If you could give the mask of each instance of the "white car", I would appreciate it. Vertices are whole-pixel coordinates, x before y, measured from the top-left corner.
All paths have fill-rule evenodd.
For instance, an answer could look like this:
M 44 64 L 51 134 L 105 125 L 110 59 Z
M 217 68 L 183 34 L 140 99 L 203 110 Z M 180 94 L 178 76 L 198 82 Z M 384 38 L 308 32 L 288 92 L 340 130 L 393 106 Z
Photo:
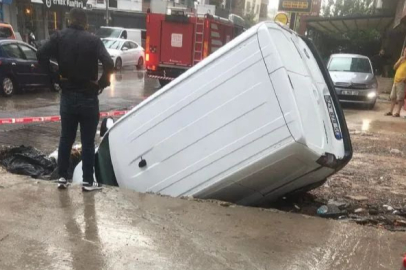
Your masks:
M 144 53 L 144 48 L 137 43 L 133 41 L 124 39 L 112 38 L 108 38 L 104 39 L 101 39 L 114 62 L 116 70 L 120 70 L 123 66 L 131 66 L 135 65 L 139 69 L 143 67 L 145 58 Z

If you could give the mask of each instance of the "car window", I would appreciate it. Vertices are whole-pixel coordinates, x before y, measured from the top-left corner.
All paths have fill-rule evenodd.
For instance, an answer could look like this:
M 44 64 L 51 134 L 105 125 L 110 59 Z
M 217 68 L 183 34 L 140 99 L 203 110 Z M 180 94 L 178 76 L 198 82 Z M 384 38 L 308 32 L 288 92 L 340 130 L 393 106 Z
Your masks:
M 21 45 L 21 43 L 19 46 L 23 52 L 25 56 L 25 59 L 30 60 L 37 60 L 36 54 L 35 50 L 34 50 L 31 48 L 25 45 Z
M 132 42 L 129 43 L 131 47 L 131 49 L 135 49 L 139 47 L 138 46 L 136 43 Z
M 0 38 L 8 38 L 12 36 L 13 35 L 12 31 L 10 27 L 0 27 Z
M 17 44 L 6 44 L 2 46 L 2 47 L 6 54 L 11 58 L 25 59 L 25 55 L 24 54 L 20 49 Z
M 125 48 L 130 49 L 131 48 L 130 43 L 131 42 L 125 42 L 123 46 L 123 50 Z
M 367 58 L 347 57 L 333 57 L 329 64 L 328 69 L 330 71 L 350 72 L 367 73 L 372 73 L 371 66 L 369 61 Z
M 107 39 L 103 39 L 102 41 L 106 48 L 109 49 L 120 50 L 121 48 L 121 46 L 123 42 L 119 40 L 113 40 Z

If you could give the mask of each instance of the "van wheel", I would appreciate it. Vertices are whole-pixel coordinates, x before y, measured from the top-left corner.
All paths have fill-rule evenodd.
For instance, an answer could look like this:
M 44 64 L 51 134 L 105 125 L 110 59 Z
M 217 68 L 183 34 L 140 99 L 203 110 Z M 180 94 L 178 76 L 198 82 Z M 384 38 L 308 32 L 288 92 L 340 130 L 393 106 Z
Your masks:
M 10 97 L 15 93 L 17 89 L 16 85 L 12 79 L 10 77 L 6 76 L 7 77 L 4 77 L 1 83 L 1 85 L 2 95 L 6 97 Z
M 159 78 L 159 82 L 161 86 L 162 87 L 163 87 L 169 83 L 171 81 L 160 79 Z
M 116 59 L 115 68 L 118 72 L 119 71 L 122 69 L 122 62 L 121 58 L 118 58 Z
M 137 69 L 142 69 L 144 64 L 144 61 L 143 57 L 140 57 L 138 60 Z
M 110 118 L 104 118 L 102 121 L 100 129 L 100 137 L 103 137 L 107 132 L 111 126 L 114 122 L 113 118 L 109 117 Z

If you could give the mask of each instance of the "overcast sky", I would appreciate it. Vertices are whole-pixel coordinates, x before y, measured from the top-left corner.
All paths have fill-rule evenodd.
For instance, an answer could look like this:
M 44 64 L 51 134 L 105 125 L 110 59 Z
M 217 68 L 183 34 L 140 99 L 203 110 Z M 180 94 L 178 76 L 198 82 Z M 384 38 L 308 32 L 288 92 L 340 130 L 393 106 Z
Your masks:
M 269 9 L 273 9 L 277 8 L 279 0 L 269 0 L 268 10 Z

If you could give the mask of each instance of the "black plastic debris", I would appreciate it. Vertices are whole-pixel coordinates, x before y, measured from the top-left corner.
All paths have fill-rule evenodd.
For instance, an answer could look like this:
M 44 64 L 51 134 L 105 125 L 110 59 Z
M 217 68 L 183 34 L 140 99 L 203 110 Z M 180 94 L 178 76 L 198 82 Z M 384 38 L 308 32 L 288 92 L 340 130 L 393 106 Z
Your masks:
M 39 178 L 46 175 L 50 175 L 54 171 L 57 166 L 56 162 L 50 159 L 45 155 L 38 150 L 32 147 L 22 145 L 18 147 L 6 149 L 0 153 L 0 164 L 5 167 L 8 172 L 21 175 L 25 175 L 30 176 L 34 178 Z

